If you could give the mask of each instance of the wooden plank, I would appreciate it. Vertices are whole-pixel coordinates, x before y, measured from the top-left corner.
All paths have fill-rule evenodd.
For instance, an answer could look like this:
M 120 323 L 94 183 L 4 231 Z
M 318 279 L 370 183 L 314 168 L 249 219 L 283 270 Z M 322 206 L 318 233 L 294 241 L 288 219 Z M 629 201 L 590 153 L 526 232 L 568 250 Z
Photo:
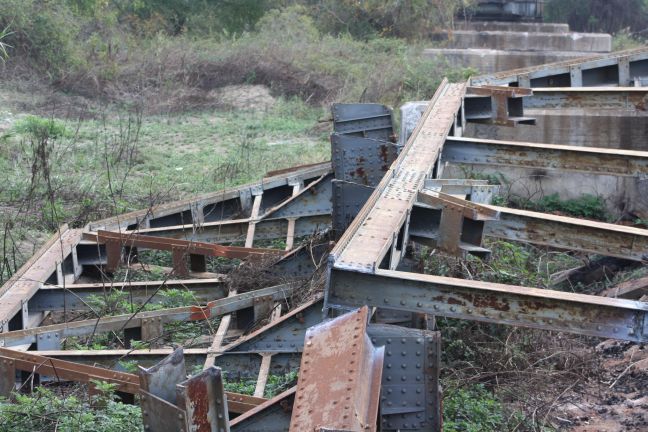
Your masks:
M 249 224 L 245 243 L 245 247 L 252 248 L 253 245 L 256 226 L 256 220 L 258 219 L 262 197 L 262 193 L 255 196 Z
M 266 385 L 269 374 L 272 357 L 272 354 L 268 353 L 262 353 L 262 360 L 259 373 L 257 379 L 256 387 L 254 393 L 254 397 L 263 397 L 265 390 Z M 275 323 L 278 321 L 281 315 L 281 305 L 275 302 L 275 306 L 272 313 L 270 320 L 270 324 Z
M 616 298 L 622 298 L 636 300 L 640 300 L 643 296 L 648 294 L 648 276 L 646 276 L 641 278 L 620 283 L 614 287 L 607 289 L 600 293 L 600 295 Z

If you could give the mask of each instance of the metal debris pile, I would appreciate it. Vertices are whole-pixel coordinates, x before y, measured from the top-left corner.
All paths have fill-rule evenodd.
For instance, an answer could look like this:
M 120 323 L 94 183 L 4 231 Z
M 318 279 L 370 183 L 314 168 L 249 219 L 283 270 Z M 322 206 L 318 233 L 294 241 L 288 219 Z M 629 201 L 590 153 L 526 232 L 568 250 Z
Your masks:
M 648 259 L 648 230 L 490 205 L 498 187 L 485 181 L 444 177 L 452 165 L 463 164 L 611 176 L 640 184 L 648 173 L 648 152 L 491 139 L 469 134 L 473 123 L 495 128 L 532 128 L 536 118 L 524 110 L 626 109 L 637 115 L 648 95 L 642 84 L 648 74 L 648 50 L 643 49 L 479 77 L 463 83 L 442 82 L 407 141 L 395 143 L 391 109 L 373 103 L 333 106 L 332 162 L 298 167 L 268 174 L 261 182 L 166 204 L 89 224 L 81 229 L 61 228 L 0 290 L 0 394 L 9 395 L 22 380 L 21 370 L 51 380 L 85 382 L 92 393 L 94 379 L 116 384 L 123 397 L 138 395 L 146 431 L 345 431 L 441 431 L 440 334 L 434 330 L 434 315 L 641 342 L 648 341 L 648 303 L 633 300 L 633 290 L 614 291 L 614 296 L 604 297 L 419 274 L 408 269 L 408 250 L 411 245 L 427 245 L 454 256 L 473 254 L 486 259 L 490 253 L 481 240 L 486 236 L 642 262 Z M 168 324 L 207 320 L 219 318 L 208 348 L 170 347 L 161 342 Z M 135 269 L 145 250 L 170 252 L 173 266 L 161 269 L 165 279 L 116 281 L 109 276 L 122 269 Z M 228 276 L 209 270 L 212 260 L 241 260 L 251 267 L 260 266 L 280 284 L 228 283 Z M 112 289 L 124 292 L 139 309 L 127 314 L 71 320 L 75 311 L 93 312 L 91 296 L 106 296 Z M 171 287 L 191 291 L 201 305 L 144 311 L 143 305 L 160 301 L 159 293 Z M 118 349 L 82 351 L 63 349 L 66 340 L 110 333 L 125 343 Z M 299 370 L 298 385 L 272 398 L 263 398 L 269 375 Z M 223 391 L 223 376 L 256 380 L 254 396 Z M 138 361 L 139 375 L 97 366 L 115 365 L 120 358 Z M 149 341 L 152 348 L 139 349 L 128 341 Z M 55 315 L 63 319 L 43 326 L 44 319 Z M 268 247 L 278 240 L 286 244 L 283 249 Z

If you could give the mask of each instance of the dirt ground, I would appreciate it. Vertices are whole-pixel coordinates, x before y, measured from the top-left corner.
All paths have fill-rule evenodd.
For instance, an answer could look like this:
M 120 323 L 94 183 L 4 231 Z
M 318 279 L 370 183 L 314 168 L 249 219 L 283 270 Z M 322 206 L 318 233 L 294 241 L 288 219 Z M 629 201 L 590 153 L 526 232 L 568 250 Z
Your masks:
M 562 429 L 574 432 L 595 432 L 648 431 L 648 346 L 641 344 L 612 340 L 607 340 L 596 346 L 596 353 L 602 357 L 602 374 L 586 382 L 575 385 L 561 397 L 554 412 L 557 419 L 562 422 Z

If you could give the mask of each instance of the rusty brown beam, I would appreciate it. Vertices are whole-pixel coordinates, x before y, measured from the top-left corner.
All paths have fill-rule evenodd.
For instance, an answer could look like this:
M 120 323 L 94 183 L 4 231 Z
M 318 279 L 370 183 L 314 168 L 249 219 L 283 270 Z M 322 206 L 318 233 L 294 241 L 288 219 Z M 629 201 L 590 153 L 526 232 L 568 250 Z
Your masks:
M 17 351 L 6 348 L 0 348 L 0 356 L 13 361 L 16 370 L 31 372 L 56 378 L 62 380 L 67 380 L 79 382 L 88 383 L 92 380 L 99 380 L 113 383 L 118 385 L 117 390 L 129 393 L 135 394 L 139 392 L 139 377 L 135 375 L 127 373 L 114 371 L 102 368 L 46 357 L 26 352 Z M 7 380 L 10 377 L 0 377 Z
M 23 352 L 5 348 L 0 348 L 0 361 L 11 362 L 14 371 L 18 370 L 53 377 L 60 380 L 89 383 L 93 380 L 97 380 L 117 384 L 117 390 L 127 393 L 136 394 L 140 393 L 140 379 L 137 375 L 79 363 L 67 361 L 35 354 L 31 352 Z M 232 392 L 226 392 L 229 411 L 238 414 L 244 413 L 264 403 L 268 399 Z M 12 375 L 0 376 L 3 381 L 12 379 Z M 0 386 L 4 389 L 12 386 Z M 0 394 L 5 397 L 9 394 Z M 12 370 L 8 367 L 7 371 Z
M 577 250 L 590 253 L 617 257 L 637 261 L 648 261 L 648 230 L 620 225 L 537 212 L 494 206 L 487 206 L 501 214 L 499 220 L 487 222 L 483 233 L 488 236 L 520 241 L 562 249 Z
M 26 328 L 30 326 L 29 319 L 28 301 L 51 276 L 55 274 L 58 285 L 66 285 L 66 276 L 63 272 L 62 263 L 71 256 L 73 272 L 73 278 L 81 271 L 77 261 L 75 247 L 81 239 L 81 230 L 69 229 L 64 225 L 57 234 L 53 235 L 39 251 L 23 265 L 20 270 L 0 288 L 0 332 L 9 330 L 9 321 L 17 315 L 21 321 L 14 326 L 20 328 Z
M 290 427 L 291 432 L 326 430 L 353 431 L 376 431 L 381 381 L 385 351 L 385 347 L 375 348 L 366 332 L 369 310 L 366 306 L 357 310 L 310 328 L 306 333 L 304 348 L 297 386 L 296 399 L 293 409 Z
M 613 287 L 607 289 L 599 294 L 604 296 L 616 298 L 623 298 L 637 300 L 641 299 L 644 295 L 648 294 L 648 275 L 640 278 L 623 282 Z
M 87 232 L 83 234 L 83 239 L 95 241 L 100 244 L 106 244 L 107 263 L 106 268 L 109 272 L 114 271 L 118 266 L 121 260 L 121 251 L 123 247 L 135 248 L 139 247 L 149 249 L 172 251 L 174 268 L 179 274 L 188 274 L 187 257 L 192 258 L 192 270 L 196 270 L 193 262 L 197 256 L 223 257 L 228 258 L 243 259 L 258 258 L 268 256 L 281 256 L 285 251 L 270 249 L 262 249 L 247 247 L 225 246 L 215 244 L 177 239 L 157 237 L 131 233 L 123 233 L 99 230 L 97 234 Z
M 86 336 L 91 334 L 112 331 L 119 331 L 129 328 L 141 327 L 151 323 L 157 325 L 173 321 L 202 320 L 212 317 L 218 316 L 254 306 L 260 302 L 267 302 L 282 301 L 296 289 L 294 285 L 284 284 L 220 299 L 210 302 L 205 306 L 182 307 L 142 312 L 57 324 L 22 330 L 0 333 L 0 344 L 11 346 L 45 342 L 48 346 L 56 346 L 54 339 L 59 345 L 64 338 L 72 336 Z
M 648 152 L 615 149 L 586 147 L 484 139 L 465 137 L 447 137 L 441 157 L 442 163 L 506 166 L 525 168 L 568 171 L 602 175 L 627 176 L 643 176 L 648 175 Z

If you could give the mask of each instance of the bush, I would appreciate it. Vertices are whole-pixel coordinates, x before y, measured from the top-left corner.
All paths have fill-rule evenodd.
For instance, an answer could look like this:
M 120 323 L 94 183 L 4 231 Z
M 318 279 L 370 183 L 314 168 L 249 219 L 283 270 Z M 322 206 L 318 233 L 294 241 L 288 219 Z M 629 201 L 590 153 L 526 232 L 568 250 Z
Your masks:
M 15 404 L 0 400 L 0 432 L 24 432 L 56 430 L 62 432 L 126 432 L 143 430 L 141 418 L 141 412 L 138 406 L 124 404 L 114 401 L 110 386 L 98 382 L 96 387 L 104 392 L 98 397 L 102 400 L 97 401 L 91 406 L 89 400 L 85 400 L 72 396 L 60 397 L 50 390 L 43 387 L 37 387 L 32 395 L 15 395 Z
M 476 385 L 469 388 L 461 388 L 450 391 L 444 396 L 443 405 L 443 428 L 445 432 L 485 432 L 507 430 L 503 410 L 502 404 L 489 392 L 481 385 Z
M 13 128 L 14 132 L 20 133 L 30 136 L 34 141 L 39 142 L 44 141 L 50 138 L 55 139 L 68 136 L 65 125 L 60 121 L 53 119 L 48 119 L 33 115 L 29 115 L 20 120 L 15 123 Z
M 79 28 L 78 21 L 71 12 L 63 0 L 53 0 L 46 3 L 33 0 L 0 0 L 0 28 L 11 28 L 11 33 L 6 36 L 4 42 L 12 46 L 13 51 L 33 61 L 52 79 L 59 79 L 79 66 L 82 60 L 81 46 L 78 42 Z

